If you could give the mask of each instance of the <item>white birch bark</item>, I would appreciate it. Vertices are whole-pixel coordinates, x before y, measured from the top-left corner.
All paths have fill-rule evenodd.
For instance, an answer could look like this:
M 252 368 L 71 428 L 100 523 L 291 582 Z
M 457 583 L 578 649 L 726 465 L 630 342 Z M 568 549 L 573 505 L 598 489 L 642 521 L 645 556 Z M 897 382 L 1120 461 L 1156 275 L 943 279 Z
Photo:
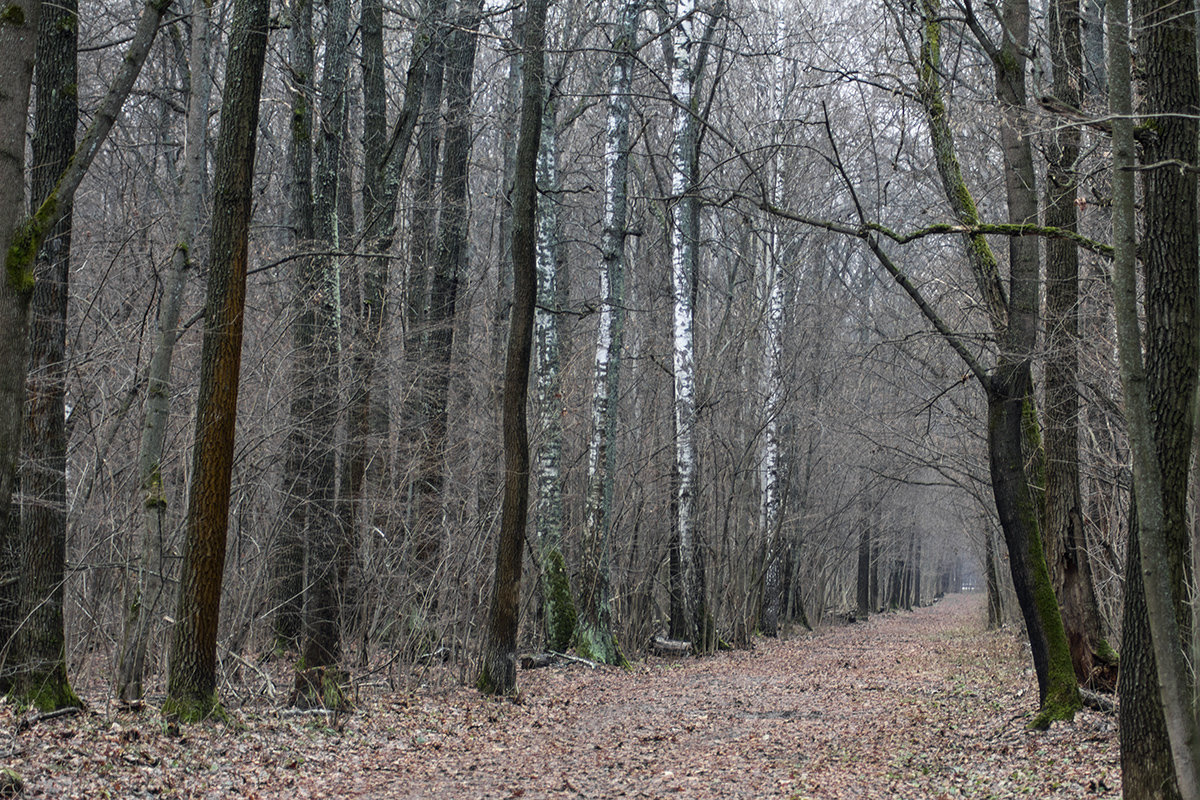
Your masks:
M 603 663 L 617 664 L 622 660 L 611 628 L 609 543 L 611 530 L 611 505 L 615 463 L 615 415 L 619 384 L 620 352 L 624 318 L 623 295 L 632 72 L 640 0 L 624 0 L 614 47 L 616 54 L 611 75 L 604 158 L 605 199 L 603 212 L 602 257 L 599 279 L 600 308 L 594 371 L 594 385 L 587 467 L 587 487 L 580 616 L 576 646 L 584 656 Z
M 163 562 L 168 550 L 168 509 L 160 467 L 169 420 L 171 364 L 176 343 L 186 274 L 191 265 L 191 251 L 199 229 L 205 179 L 212 80 L 209 62 L 210 0 L 193 0 L 191 11 L 191 37 L 189 45 L 190 91 L 186 114 L 183 168 L 180 176 L 179 211 L 176 243 L 169 268 L 164 275 L 154 351 L 148 370 L 146 411 L 141 434 L 138 463 L 142 524 L 142 554 L 135 592 L 128 602 L 118 674 L 118 693 L 124 702 L 140 701 L 148 639 L 163 593 Z
M 683 630 L 675 632 L 695 641 L 701 632 L 699 621 L 704 591 L 699 571 L 695 513 L 695 491 L 698 468 L 695 441 L 696 413 L 696 384 L 693 321 L 693 271 L 696 242 L 687 234 L 695 198 L 690 193 L 689 179 L 692 147 L 696 131 L 693 94 L 696 12 L 694 0 L 676 0 L 672 36 L 673 65 L 670 86 L 671 97 L 674 107 L 674 132 L 671 156 L 671 195 L 670 222 L 673 323 L 674 412 L 676 455 L 675 524 L 679 550 Z
M 783 399 L 782 364 L 782 339 L 784 316 L 783 290 L 778 259 L 778 219 L 772 218 L 767 240 L 766 305 L 765 325 L 766 329 L 763 370 L 766 385 L 764 409 L 765 421 L 761 485 L 761 517 L 765 540 L 765 557 L 764 594 L 761 618 L 762 633 L 771 636 L 777 635 L 782 599 L 782 574 L 778 536 L 781 512 L 780 449 L 778 419 Z M 784 67 L 782 56 L 777 54 L 775 58 L 771 106 L 782 115 Z M 780 137 L 777 125 L 772 136 L 776 150 L 772 163 L 772 188 L 773 202 L 779 204 L 782 193 L 782 172 L 779 162 L 778 149 Z M 784 31 L 783 20 L 777 20 L 777 36 L 782 42 Z
M 536 241 L 537 295 L 541 300 L 534 312 L 534 369 L 537 377 L 536 400 L 541 438 L 536 460 L 535 539 L 540 557 L 541 581 L 547 645 L 551 650 L 560 651 L 569 648 L 574 632 L 576 615 L 561 549 L 562 501 L 561 459 L 563 402 L 561 392 L 558 299 L 558 260 L 560 256 L 556 191 L 558 187 L 555 102 L 551 97 L 544 107 L 537 165 L 537 182 L 541 190 L 541 201 L 537 204 Z

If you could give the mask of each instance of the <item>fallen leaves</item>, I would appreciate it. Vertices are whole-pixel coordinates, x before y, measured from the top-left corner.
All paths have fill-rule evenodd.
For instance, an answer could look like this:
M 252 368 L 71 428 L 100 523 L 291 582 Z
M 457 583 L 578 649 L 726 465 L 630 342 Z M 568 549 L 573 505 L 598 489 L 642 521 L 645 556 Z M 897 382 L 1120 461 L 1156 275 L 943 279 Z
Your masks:
M 155 714 L 111 710 L 41 723 L 21 732 L 11 706 L 0 706 L 0 727 L 13 732 L 7 751 L 0 738 L 0 762 L 23 778 L 25 798 L 345 798 L 744 797 L 817 798 L 1120 797 L 1116 718 L 1089 711 L 1044 733 L 1024 728 L 1036 710 L 1026 651 L 1010 633 L 981 632 L 982 610 L 977 597 L 953 596 L 933 607 L 782 641 L 759 641 L 757 649 L 673 662 L 649 660 L 628 671 L 571 664 L 521 674 L 524 701 L 520 705 L 488 699 L 465 687 L 362 695 L 359 707 L 331 726 L 325 717 L 284 716 L 274 709 L 251 705 L 233 711 L 235 725 L 192 725 L 175 736 Z

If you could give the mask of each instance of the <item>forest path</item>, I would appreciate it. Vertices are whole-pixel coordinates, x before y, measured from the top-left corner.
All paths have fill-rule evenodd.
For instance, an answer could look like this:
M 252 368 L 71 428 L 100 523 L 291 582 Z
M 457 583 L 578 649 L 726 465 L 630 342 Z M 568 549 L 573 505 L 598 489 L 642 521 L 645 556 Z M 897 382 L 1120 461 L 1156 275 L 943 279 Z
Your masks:
M 322 776 L 321 782 L 344 796 L 480 798 L 740 797 L 762 798 L 1120 797 L 1115 718 L 1084 711 L 1075 722 L 1041 734 L 1024 730 L 1036 707 L 1036 688 L 1024 646 L 1010 632 L 984 633 L 982 596 L 954 595 L 929 608 L 872 617 L 871 621 L 779 641 L 758 640 L 756 649 L 672 662 L 654 660 L 630 672 L 572 667 L 521 673 L 523 703 L 476 706 L 491 719 L 465 720 L 384 746 L 364 764 Z
M 156 718 L 102 715 L 46 722 L 13 736 L 8 754 L 0 748 L 0 766 L 11 766 L 26 779 L 25 797 L 332 798 L 602 798 L 625 797 L 752 798 L 885 798 L 1120 797 L 1116 718 L 1087 711 L 1045 733 L 1024 730 L 1036 707 L 1036 689 L 1025 646 L 1010 632 L 983 632 L 980 596 L 954 595 L 931 607 L 873 617 L 867 622 L 777 641 L 758 640 L 755 649 L 671 662 L 652 659 L 629 671 L 573 665 L 520 673 L 521 703 L 485 699 L 469 687 L 378 694 L 364 687 L 360 706 L 330 729 L 321 718 L 282 716 L 274 709 L 239 708 L 240 727 L 201 724 L 170 738 Z M 0 723 L 15 726 L 11 709 L 4 705 Z

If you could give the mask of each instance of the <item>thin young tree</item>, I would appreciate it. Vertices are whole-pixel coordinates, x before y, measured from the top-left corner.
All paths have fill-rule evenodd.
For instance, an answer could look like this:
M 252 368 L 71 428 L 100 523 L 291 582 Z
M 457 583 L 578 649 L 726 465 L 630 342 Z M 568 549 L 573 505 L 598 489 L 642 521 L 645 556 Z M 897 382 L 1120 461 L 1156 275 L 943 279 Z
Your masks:
M 146 656 L 152 628 L 158 618 L 163 595 L 170 518 L 161 465 L 168 428 L 170 408 L 170 375 L 175 345 L 180 335 L 179 324 L 186 276 L 192 266 L 192 251 L 200 227 L 206 172 L 209 109 L 211 104 L 212 78 L 209 63 L 211 0 L 192 0 L 188 60 L 188 80 L 183 161 L 179 176 L 177 238 L 168 269 L 163 273 L 154 349 L 147 373 L 147 397 L 138 456 L 139 494 L 142 548 L 136 581 L 130 584 L 117 670 L 116 690 L 122 701 L 132 703 L 142 699 Z
M 528 509 L 529 469 L 530 462 L 526 410 L 537 285 L 536 242 L 537 193 L 536 174 L 545 95 L 545 67 L 544 50 L 547 0 L 529 0 L 524 23 L 522 78 L 522 102 L 513 193 L 513 298 L 505 372 L 503 420 L 505 478 L 491 602 L 488 618 L 483 664 L 476 684 L 483 693 L 504 695 L 514 692 L 516 685 L 516 653 L 522 562 Z

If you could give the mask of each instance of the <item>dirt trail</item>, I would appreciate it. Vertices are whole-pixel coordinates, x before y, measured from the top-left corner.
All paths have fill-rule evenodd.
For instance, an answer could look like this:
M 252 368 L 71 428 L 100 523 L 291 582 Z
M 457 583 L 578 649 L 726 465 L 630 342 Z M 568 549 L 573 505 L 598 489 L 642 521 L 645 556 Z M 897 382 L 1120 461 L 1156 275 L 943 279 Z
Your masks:
M 1023 647 L 1011 633 L 982 633 L 979 597 L 952 596 L 934 606 L 779 642 L 759 641 L 756 649 L 676 662 L 652 661 L 629 671 L 568 666 L 520 673 L 521 703 L 484 700 L 469 689 L 387 695 L 367 701 L 335 731 L 309 721 L 245 713 L 245 729 L 202 728 L 189 731 L 182 741 L 165 737 L 151 724 L 118 721 L 63 738 L 45 732 L 52 722 L 25 733 L 24 758 L 4 759 L 28 780 L 27 796 L 100 797 L 71 765 L 71 754 L 98 753 L 112 765 L 108 786 L 122 786 L 113 797 L 564 798 L 656 797 L 789 798 L 1120 797 L 1115 718 L 1084 711 L 1075 722 L 1040 734 L 1023 729 L 1036 708 L 1036 689 Z

